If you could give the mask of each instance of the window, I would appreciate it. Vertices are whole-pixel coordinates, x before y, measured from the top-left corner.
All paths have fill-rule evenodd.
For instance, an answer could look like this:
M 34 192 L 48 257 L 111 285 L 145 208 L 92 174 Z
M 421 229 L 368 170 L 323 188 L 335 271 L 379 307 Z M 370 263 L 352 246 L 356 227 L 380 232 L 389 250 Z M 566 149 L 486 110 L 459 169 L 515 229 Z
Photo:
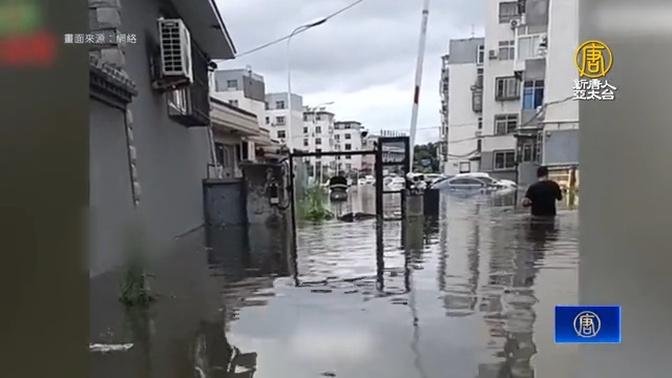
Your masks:
M 350 129 L 351 127 L 351 125 L 349 124 L 347 124 L 343 127 L 346 129 Z
M 340 134 L 335 134 L 334 136 L 335 140 L 340 140 Z
M 518 41 L 518 59 L 523 60 L 533 58 L 540 56 L 538 49 L 541 39 L 541 35 L 532 35 L 530 36 L 520 37 Z
M 321 128 L 320 126 L 316 126 L 315 129 L 315 133 L 317 134 L 321 134 Z
M 512 2 L 503 2 L 499 4 L 499 23 L 508 23 L 513 19 L 517 18 L 518 14 L 518 1 Z
M 245 161 L 245 160 L 249 160 L 249 143 L 244 141 L 242 143 L 241 141 L 240 147 L 241 151 L 240 160 Z
M 497 170 L 510 169 L 515 167 L 515 151 L 496 151 L 494 154 L 494 168 Z
M 512 133 L 516 130 L 518 122 L 518 114 L 499 114 L 495 116 L 495 135 L 504 135 Z
M 524 82 L 523 101 L 523 109 L 535 109 L 542 105 L 543 101 L 544 89 L 544 80 L 529 80 Z
M 322 118 L 320 114 L 317 114 L 316 116 L 316 120 L 318 121 L 322 120 Z
M 321 145 L 321 138 L 315 138 L 315 144 L 317 145 Z
M 345 135 L 345 139 L 351 139 L 351 134 L 347 133 L 348 134 L 343 134 Z
M 352 148 L 351 144 L 345 144 L 345 150 L 351 150 Z
M 501 60 L 511 60 L 515 58 L 515 55 L 514 40 L 510 40 L 506 41 L 500 41 L 499 44 L 499 48 L 498 59 Z
M 346 163 L 345 165 L 346 171 L 350 171 L 352 169 L 352 165 L 350 163 Z
M 484 69 L 482 68 L 477 68 L 477 72 L 476 85 L 478 88 L 482 88 L 483 86 Z
M 532 161 L 532 147 L 530 144 L 526 144 L 523 146 L 522 161 L 527 162 Z
M 477 50 L 477 54 L 476 63 L 478 64 L 482 64 L 484 63 L 485 47 L 484 45 L 479 45 Z
M 285 125 L 285 117 L 283 116 L 277 116 L 276 119 L 276 125 Z
M 460 173 L 466 173 L 470 172 L 470 163 L 468 162 L 460 162 L 459 165 L 459 169 Z
M 286 134 L 284 130 L 278 130 L 277 133 L 277 137 L 281 139 L 282 139 L 286 138 Z
M 479 152 L 479 154 L 482 150 L 482 141 L 483 140 L 479 139 L 477 141 L 477 152 Z
M 482 129 L 483 119 L 483 117 L 478 117 L 477 129 L 478 128 L 480 130 Z
M 308 121 L 308 115 L 306 114 L 304 114 L 303 117 L 304 122 L 307 121 Z
M 495 94 L 495 98 L 497 101 L 518 99 L 520 96 L 520 90 L 519 79 L 514 76 L 509 77 L 500 77 L 496 78 Z
M 229 104 L 235 107 L 238 107 L 238 100 L 229 100 Z
M 238 89 L 238 81 L 236 80 L 227 80 L 227 88 L 230 89 Z
M 477 113 L 481 113 L 483 104 L 482 103 L 483 98 L 483 94 L 482 90 L 478 90 L 472 91 L 472 110 Z
M 224 150 L 224 146 L 221 142 L 216 142 L 215 145 L 215 153 L 218 165 L 224 166 L 225 155 Z
M 285 109 L 285 102 L 284 100 L 280 100 L 275 102 L 275 108 L 278 109 Z
M 308 132 L 308 127 L 303 127 L 303 132 L 304 134 L 308 134 L 309 130 Z
M 308 139 L 304 139 L 303 141 L 303 145 L 306 146 L 310 145 L 309 144 L 309 140 Z
M 268 110 L 269 110 L 269 106 L 268 102 L 265 102 L 265 109 Z
M 350 155 L 345 155 L 345 159 L 350 159 L 353 157 Z
M 265 123 L 268 124 L 270 123 L 270 117 L 265 117 Z
M 188 111 L 187 94 L 185 89 L 179 89 L 173 91 L 168 94 L 168 101 L 169 107 L 173 108 L 176 111 L 181 114 L 186 114 Z

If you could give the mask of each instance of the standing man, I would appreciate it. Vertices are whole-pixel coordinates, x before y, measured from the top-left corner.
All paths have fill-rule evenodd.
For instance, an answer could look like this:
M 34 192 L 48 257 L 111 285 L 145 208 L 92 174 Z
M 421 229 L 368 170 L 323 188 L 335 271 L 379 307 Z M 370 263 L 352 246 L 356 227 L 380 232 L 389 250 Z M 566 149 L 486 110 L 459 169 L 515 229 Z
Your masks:
M 548 169 L 545 167 L 539 167 L 537 171 L 537 176 L 539 181 L 531 185 L 528 189 L 522 203 L 523 207 L 531 207 L 531 214 L 534 216 L 556 216 L 556 201 L 562 200 L 562 192 L 558 184 L 548 178 Z

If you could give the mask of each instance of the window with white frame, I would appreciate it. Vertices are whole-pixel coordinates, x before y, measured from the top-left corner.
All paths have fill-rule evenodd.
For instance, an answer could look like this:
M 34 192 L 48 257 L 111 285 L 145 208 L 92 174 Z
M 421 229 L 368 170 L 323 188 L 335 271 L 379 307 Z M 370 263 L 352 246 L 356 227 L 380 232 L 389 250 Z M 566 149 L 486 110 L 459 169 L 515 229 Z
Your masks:
M 494 160 L 494 170 L 502 170 L 511 169 L 515 167 L 515 150 L 506 150 L 504 151 L 495 151 L 493 156 Z
M 238 81 L 236 80 L 227 80 L 227 89 L 238 89 Z
M 277 137 L 281 139 L 287 138 L 286 137 L 286 132 L 283 130 L 278 130 L 277 133 Z
M 514 76 L 508 77 L 496 77 L 495 94 L 495 98 L 497 101 L 512 100 L 518 99 L 520 96 L 520 80 Z
M 322 144 L 321 142 L 321 138 L 315 138 L 315 143 L 316 145 L 320 145 Z
M 512 1 L 510 2 L 503 2 L 499 3 L 499 23 L 507 23 L 514 19 L 515 19 L 519 16 L 518 10 L 519 10 L 517 1 Z
M 508 40 L 506 41 L 499 41 L 498 46 L 499 44 L 498 59 L 501 60 L 511 60 L 515 58 L 515 40 Z
M 276 125 L 285 125 L 285 117 L 283 116 L 277 116 L 276 119 Z
M 522 60 L 540 57 L 541 55 L 539 51 L 539 45 L 541 41 L 542 36 L 537 34 L 538 35 L 530 35 L 518 38 L 518 59 Z
M 478 64 L 483 64 L 484 62 L 485 50 L 485 46 L 483 45 L 479 45 L 477 49 L 477 53 L 476 62 Z
M 316 126 L 315 129 L 315 133 L 317 134 L 321 134 L 321 128 L 320 126 Z
M 168 105 L 176 111 L 182 114 L 186 114 L 188 110 L 188 98 L 187 94 L 186 89 L 182 88 L 184 89 L 179 89 L 169 92 L 167 100 L 168 100 Z
M 352 148 L 351 144 L 345 144 L 345 150 L 351 150 Z
M 351 134 L 347 133 L 345 134 L 343 135 L 345 135 L 345 139 L 351 139 Z
M 495 135 L 506 135 L 515 132 L 518 124 L 518 114 L 496 114 L 495 117 Z
M 527 110 L 532 109 L 536 109 L 543 105 L 544 89 L 544 80 L 528 80 L 524 82 L 523 99 L 523 109 Z
M 285 109 L 285 101 L 283 100 L 279 100 L 275 102 L 275 109 Z

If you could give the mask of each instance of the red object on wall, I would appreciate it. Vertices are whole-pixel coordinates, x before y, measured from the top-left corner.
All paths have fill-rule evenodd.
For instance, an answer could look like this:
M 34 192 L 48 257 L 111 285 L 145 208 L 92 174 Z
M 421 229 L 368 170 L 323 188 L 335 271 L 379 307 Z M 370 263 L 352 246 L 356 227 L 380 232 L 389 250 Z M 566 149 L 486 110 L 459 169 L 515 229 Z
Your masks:
M 56 43 L 57 40 L 53 33 L 46 31 L 40 31 L 35 33 L 11 36 L 0 39 L 0 66 L 29 67 L 46 67 L 51 66 L 55 62 L 57 50 Z

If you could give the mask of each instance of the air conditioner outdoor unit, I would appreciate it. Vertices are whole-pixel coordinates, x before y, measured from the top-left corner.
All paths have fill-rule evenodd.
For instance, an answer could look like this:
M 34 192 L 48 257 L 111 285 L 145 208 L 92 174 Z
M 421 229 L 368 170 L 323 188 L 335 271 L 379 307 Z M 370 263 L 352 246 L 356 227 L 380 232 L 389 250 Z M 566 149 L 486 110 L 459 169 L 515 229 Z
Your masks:
M 497 59 L 497 51 L 495 50 L 489 50 L 489 59 Z
M 167 87 L 183 87 L 193 83 L 193 72 L 191 52 L 191 39 L 189 31 L 181 19 L 163 19 L 158 19 L 160 51 L 160 85 Z

